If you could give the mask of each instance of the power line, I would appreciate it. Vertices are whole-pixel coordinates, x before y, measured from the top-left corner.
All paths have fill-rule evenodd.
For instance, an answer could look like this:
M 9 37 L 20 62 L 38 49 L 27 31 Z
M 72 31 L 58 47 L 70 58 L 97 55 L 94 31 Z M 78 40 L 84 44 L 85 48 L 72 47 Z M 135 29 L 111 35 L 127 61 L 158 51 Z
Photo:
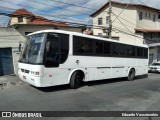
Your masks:
M 88 26 L 93 27 L 97 27 L 99 29 L 105 28 L 105 26 L 101 26 L 100 28 L 100 26 L 96 26 L 84 24 L 75 23 L 71 22 L 65 22 L 72 25 Z M 135 37 L 140 38 L 144 40 L 148 40 L 150 39 L 145 39 L 141 37 L 134 35 L 136 34 L 125 32 L 127 31 L 122 30 L 118 31 L 121 32 Z M 62 23 L 62 21 L 56 21 L 54 19 L 53 22 L 57 22 Z M 52 21 L 53 20 L 46 20 L 48 21 Z M 114 29 L 119 30 L 119 29 L 114 28 Z
M 74 25 L 82 25 L 80 26 L 84 25 L 82 26 L 87 26 L 87 24 L 82 24 L 70 22 L 66 22 L 66 23 Z M 133 34 L 127 33 L 126 31 L 122 30 L 119 31 L 125 33 L 126 33 L 126 34 L 137 37 L 142 39 L 144 39 Z M 90 25 L 91 27 L 95 27 L 99 29 L 105 28 L 105 26 L 96 26 Z M 49 20 L 47 21 L 60 22 L 61 24 L 61 21 Z M 120 30 L 116 28 L 115 28 L 113 29 Z M 6 15 L 8 15 L 7 13 Z M 4 12 L 4 14 L 5 14 L 5 13 Z M 20 15 L 19 14 L 19 16 L 20 16 Z
M 133 36 L 140 39 L 145 40 L 149 40 L 147 39 L 142 38 L 144 37 L 140 37 L 134 34 L 129 33 L 120 29 L 115 27 L 116 28 L 112 28 L 122 33 L 124 33 L 128 35 Z
M 3 0 L 0 0 L 3 2 L 12 4 L 20 6 L 27 7 L 33 9 L 39 10 L 43 11 L 48 12 L 48 11 L 36 8 L 28 6 L 27 6 L 20 4 L 16 4 L 12 2 L 8 2 Z M 70 17 L 70 16 L 63 14 L 55 14 L 59 16 L 60 15 L 68 17 Z
M 131 33 L 133 34 L 135 33 L 132 33 L 130 29 L 128 29 L 128 27 L 118 18 L 117 18 L 126 29 Z
M 35 2 L 39 4 L 53 7 L 60 8 L 61 10 L 62 7 L 55 6 L 47 4 L 43 2 L 35 1 L 28 1 L 31 2 Z M 89 14 L 84 13 L 75 11 L 65 8 L 62 8 L 65 10 L 70 11 L 74 13 L 77 13 L 85 15 L 91 15 Z
M 4 1 L 2 0 L 4 2 L 16 5 L 30 8 L 38 10 L 42 10 L 43 9 L 39 9 L 32 7 L 19 4 L 14 4 L 16 3 Z M 64 16 L 69 17 L 70 17 L 70 16 L 62 14 L 51 15 L 45 14 L 41 14 L 37 13 L 40 15 L 44 15 L 52 17 L 59 15 L 57 16 L 62 15 L 63 17 L 64 19 Z M 81 22 L 85 22 L 84 21 L 78 20 L 77 18 L 77 21 Z M 60 17 L 56 17 L 61 19 L 63 18 Z M 74 20 L 69 18 L 68 18 L 70 20 Z M 44 9 L 43 11 L 45 11 Z M 47 10 L 46 12 L 48 12 Z
M 86 24 L 82 24 L 70 22 L 65 22 L 73 25 L 88 25 Z M 54 19 L 54 22 L 58 22 L 62 23 L 62 21 L 55 21 Z M 2 13 L 4 15 L 8 15 L 10 14 Z M 104 28 L 104 26 L 102 27 L 97 26 L 95 27 Z M 93 25 L 89 25 L 92 26 L 93 28 Z M 130 33 L 129 35 L 131 35 Z M 133 34 L 132 35 L 133 37 Z M 135 35 L 134 34 L 134 36 L 135 36 Z
M 129 5 L 131 1 L 131 0 L 128 2 L 128 3 L 123 9 L 117 16 L 113 21 L 112 23 L 116 22 L 115 21 L 123 12 Z
M 123 13 L 121 14 L 123 14 L 127 17 L 133 20 L 133 18 Z M 150 26 L 149 25 L 142 22 L 141 24 L 146 25 L 144 26 L 152 27 Z M 136 25 L 137 27 L 141 28 L 143 27 L 140 27 Z M 119 10 L 115 9 L 113 9 L 117 11 Z M 132 2 L 136 4 L 136 3 L 132 1 Z M 136 6 L 139 7 L 141 6 Z M 136 19 L 135 21 L 137 21 Z M 143 1 L 141 1 L 141 2 L 142 2 Z M 144 3 L 143 2 L 143 4 L 144 4 Z M 146 6 L 147 6 L 147 5 L 146 4 Z M 134 23 L 134 25 L 135 25 L 135 24 Z M 139 1 L 140 1 L 140 0 L 139 0 Z
M 96 9 L 95 9 L 87 7 L 82 6 L 75 4 L 68 3 L 55 0 L 49 0 L 52 1 L 60 3 L 69 5 L 74 6 L 76 6 L 82 8 L 93 10 L 98 10 Z

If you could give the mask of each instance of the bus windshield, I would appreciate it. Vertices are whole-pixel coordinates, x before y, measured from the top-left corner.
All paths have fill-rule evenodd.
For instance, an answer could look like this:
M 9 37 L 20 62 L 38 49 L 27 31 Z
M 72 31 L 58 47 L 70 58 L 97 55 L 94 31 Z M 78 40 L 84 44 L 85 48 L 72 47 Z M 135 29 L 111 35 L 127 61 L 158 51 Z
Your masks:
M 19 61 L 21 62 L 35 64 L 41 64 L 43 61 L 44 48 L 45 40 L 44 42 L 45 36 L 45 34 L 43 33 L 39 33 L 41 34 L 35 34 L 28 37 L 25 48 L 22 54 L 21 55 L 20 59 Z

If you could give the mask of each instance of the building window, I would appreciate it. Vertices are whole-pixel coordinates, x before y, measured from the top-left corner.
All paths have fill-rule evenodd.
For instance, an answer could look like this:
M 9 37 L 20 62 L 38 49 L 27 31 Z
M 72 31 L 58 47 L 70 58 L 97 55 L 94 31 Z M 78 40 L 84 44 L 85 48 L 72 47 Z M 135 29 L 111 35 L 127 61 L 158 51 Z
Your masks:
M 160 15 L 158 15 L 158 19 L 160 19 Z
M 146 14 L 145 12 L 145 18 L 149 17 L 148 16 L 147 12 Z
M 108 16 L 106 16 L 106 24 L 109 24 L 110 20 L 110 17 Z
M 143 12 L 139 12 L 139 20 L 142 20 L 143 18 Z
M 102 25 L 102 18 L 98 18 L 98 25 Z
M 157 21 L 156 20 L 156 15 L 153 15 L 153 22 Z
M 18 23 L 21 22 L 23 22 L 23 17 L 18 17 Z
M 149 20 L 151 18 L 151 14 L 149 12 Z
M 103 34 L 102 33 L 98 33 L 98 36 L 102 36 Z

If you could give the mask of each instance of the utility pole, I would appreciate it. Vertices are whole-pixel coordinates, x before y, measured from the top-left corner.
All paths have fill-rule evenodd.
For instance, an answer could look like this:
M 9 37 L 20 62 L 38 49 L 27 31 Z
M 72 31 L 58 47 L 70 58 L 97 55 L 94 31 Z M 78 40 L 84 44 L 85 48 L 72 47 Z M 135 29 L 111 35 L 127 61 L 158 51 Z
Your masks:
M 109 16 L 109 28 L 108 33 L 109 39 L 111 39 L 112 33 L 112 19 L 111 21 L 112 9 L 111 0 L 109 0 L 109 14 L 108 12 Z

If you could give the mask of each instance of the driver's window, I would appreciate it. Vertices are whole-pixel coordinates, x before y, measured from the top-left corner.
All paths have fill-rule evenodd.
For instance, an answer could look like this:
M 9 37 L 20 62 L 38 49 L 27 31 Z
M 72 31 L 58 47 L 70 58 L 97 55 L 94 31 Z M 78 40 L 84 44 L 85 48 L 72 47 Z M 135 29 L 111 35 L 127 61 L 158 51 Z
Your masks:
M 50 59 L 50 60 L 58 62 L 59 60 L 59 49 L 58 40 L 49 40 L 48 42 L 47 40 L 46 47 L 46 59 Z

